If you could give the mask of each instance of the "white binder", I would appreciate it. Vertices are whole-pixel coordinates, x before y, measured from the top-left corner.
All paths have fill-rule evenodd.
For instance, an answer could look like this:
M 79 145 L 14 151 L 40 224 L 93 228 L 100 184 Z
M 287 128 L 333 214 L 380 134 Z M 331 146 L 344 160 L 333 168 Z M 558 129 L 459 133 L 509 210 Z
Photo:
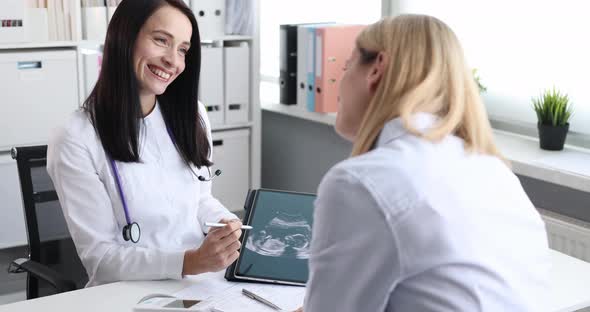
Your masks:
M 117 8 L 117 6 L 107 6 L 107 28 L 108 30 L 108 25 L 110 22 Z
M 231 35 L 244 35 L 251 36 L 254 32 L 254 22 L 256 14 L 254 4 L 254 0 L 226 0 L 226 10 L 225 33 Z
M 218 39 L 224 36 L 225 32 L 225 0 L 191 0 L 191 7 L 197 20 L 199 29 L 200 37 L 201 40 L 211 40 Z
M 48 25 L 48 10 L 45 8 L 27 8 L 25 11 L 25 25 L 27 25 L 25 28 L 25 41 L 30 42 L 45 42 L 49 40 Z
M 205 105 L 211 125 L 223 125 L 225 112 L 224 113 L 223 70 L 223 48 L 221 47 L 201 46 L 201 65 L 199 93 L 199 100 Z
M 104 41 L 106 36 L 107 26 L 107 8 L 103 6 L 101 7 L 84 7 L 81 9 L 82 17 L 83 35 L 83 39 L 87 40 L 100 41 Z
M 225 120 L 226 124 L 244 123 L 248 122 L 249 102 L 249 68 L 250 62 L 249 47 L 245 42 L 241 46 L 233 47 L 225 47 L 224 55 L 225 87 L 225 112 L 226 116 Z
M 93 48 L 86 47 L 81 50 L 82 59 L 83 63 L 84 75 L 84 98 L 88 97 L 93 89 L 97 81 L 99 76 L 102 59 L 102 50 L 99 45 Z
M 21 42 L 25 41 L 25 31 L 26 23 L 23 22 L 25 13 L 25 2 L 21 0 L 0 0 L 0 43 Z
M 307 47 L 308 39 L 308 29 L 303 26 L 299 26 L 297 30 L 297 100 L 296 107 L 303 110 L 306 110 L 307 104 L 307 61 L 308 45 Z

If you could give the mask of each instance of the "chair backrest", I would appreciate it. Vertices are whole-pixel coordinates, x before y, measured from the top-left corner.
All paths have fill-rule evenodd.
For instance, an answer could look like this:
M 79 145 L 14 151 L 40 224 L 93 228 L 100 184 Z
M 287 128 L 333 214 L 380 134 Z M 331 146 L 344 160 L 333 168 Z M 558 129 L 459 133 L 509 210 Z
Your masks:
M 12 149 L 12 156 L 17 162 L 24 209 L 29 247 L 30 259 L 40 263 L 56 271 L 65 278 L 75 282 L 78 288 L 84 287 L 88 280 L 86 272 L 78 256 L 73 242 L 70 236 L 55 189 L 46 169 L 47 145 L 39 146 L 16 147 Z M 50 285 L 34 277 L 29 274 L 27 278 L 27 300 L 56 293 Z

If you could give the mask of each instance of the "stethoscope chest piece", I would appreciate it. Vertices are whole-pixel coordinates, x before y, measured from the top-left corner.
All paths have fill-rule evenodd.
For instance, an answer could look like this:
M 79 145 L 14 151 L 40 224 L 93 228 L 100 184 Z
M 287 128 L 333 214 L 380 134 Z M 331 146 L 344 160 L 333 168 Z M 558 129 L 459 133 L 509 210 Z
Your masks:
M 125 225 L 123 228 L 123 237 L 125 241 L 129 241 L 130 239 L 133 243 L 137 243 L 139 240 L 141 235 L 141 231 L 139 225 L 135 222 L 133 222 L 133 223 Z
M 122 233 L 125 241 L 130 241 L 136 243 L 140 240 L 141 232 L 139 225 L 135 222 L 131 222 L 129 215 L 126 198 L 121 184 L 121 181 L 117 167 L 114 160 L 111 157 L 110 162 L 114 177 L 115 181 L 121 200 L 124 211 L 126 222 L 127 224 L 123 228 Z M 198 175 L 191 169 L 192 173 L 197 176 L 199 181 L 205 182 L 210 181 L 216 176 L 218 176 L 221 174 L 221 170 L 216 170 L 212 176 L 208 166 L 209 178 L 205 178 L 204 176 Z M 174 143 L 174 138 L 169 128 L 167 128 L 169 135 Z

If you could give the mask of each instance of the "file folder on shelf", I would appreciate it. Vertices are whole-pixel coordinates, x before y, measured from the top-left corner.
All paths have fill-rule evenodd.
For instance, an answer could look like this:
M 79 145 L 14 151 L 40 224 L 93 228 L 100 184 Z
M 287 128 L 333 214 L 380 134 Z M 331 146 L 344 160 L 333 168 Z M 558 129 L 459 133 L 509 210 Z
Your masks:
M 224 60 L 225 82 L 225 120 L 226 124 L 232 124 L 249 122 L 249 83 L 250 79 L 249 74 L 250 60 L 249 47 L 245 42 L 238 46 L 224 48 Z
M 103 6 L 98 7 L 82 7 L 81 11 L 82 15 L 83 37 L 86 40 L 100 41 L 101 42 L 105 40 L 107 28 L 107 8 Z M 51 38 L 51 32 L 50 34 L 50 40 Z
M 211 125 L 220 125 L 224 123 L 224 92 L 223 86 L 224 82 L 223 77 L 223 48 L 221 47 L 201 46 L 201 67 L 199 93 L 199 100 L 205 105 Z
M 89 96 L 95 85 L 97 81 L 99 76 L 102 63 L 102 47 L 97 46 L 92 49 L 88 48 L 84 48 L 81 52 L 83 64 L 84 72 L 84 90 L 85 98 Z
M 25 32 L 24 28 L 27 24 L 23 22 L 25 13 L 25 2 L 21 0 L 0 0 L 0 43 L 19 42 L 23 42 L 25 39 Z
M 25 21 L 26 25 L 25 30 L 25 41 L 30 42 L 44 42 L 49 40 L 48 25 L 48 10 L 45 8 L 27 8 L 25 11 Z
M 297 30 L 298 26 L 294 24 L 290 24 L 286 25 L 280 25 L 280 99 L 280 103 L 288 105 L 295 105 L 297 102 Z
M 297 78 L 296 107 L 297 107 L 303 110 L 307 110 L 307 92 L 308 79 L 307 75 L 308 71 L 308 58 L 310 62 L 313 62 L 313 53 L 308 57 L 310 52 L 308 45 L 308 36 L 309 28 L 311 27 L 326 26 L 334 23 L 329 22 L 327 23 L 299 24 L 297 28 Z
M 218 39 L 224 36 L 225 32 L 225 0 L 191 0 L 191 7 L 197 20 L 201 40 L 211 40 Z
M 324 26 L 306 26 L 307 32 L 307 42 L 306 69 L 307 83 L 306 100 L 307 110 L 311 112 L 315 112 L 315 81 L 316 46 L 315 42 L 316 34 L 316 29 Z
M 225 35 L 239 35 L 252 36 L 254 33 L 254 22 L 256 14 L 254 0 L 226 0 L 225 5 L 226 5 L 225 10 L 226 11 L 225 18 Z
M 308 43 L 307 36 L 308 32 L 308 28 L 304 26 L 299 26 L 297 30 L 297 84 L 296 103 L 296 107 L 297 107 L 303 110 L 307 110 L 307 65 Z
M 316 112 L 326 113 L 331 112 L 337 112 L 338 104 L 338 90 L 346 60 L 354 49 L 356 37 L 365 26 L 359 25 L 341 25 L 337 26 L 318 28 L 316 31 L 316 59 L 315 68 L 316 72 L 315 79 L 315 103 L 314 107 Z

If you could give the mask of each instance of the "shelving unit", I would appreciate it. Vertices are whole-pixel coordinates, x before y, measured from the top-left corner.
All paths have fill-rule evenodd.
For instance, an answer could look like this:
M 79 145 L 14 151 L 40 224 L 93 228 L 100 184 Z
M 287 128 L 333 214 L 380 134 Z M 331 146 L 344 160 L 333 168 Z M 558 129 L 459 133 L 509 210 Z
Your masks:
M 79 42 L 69 41 L 49 41 L 45 42 L 40 42 L 36 43 L 30 42 L 16 43 L 0 44 L 0 50 L 23 49 L 33 49 L 56 48 L 76 48 L 79 44 Z

